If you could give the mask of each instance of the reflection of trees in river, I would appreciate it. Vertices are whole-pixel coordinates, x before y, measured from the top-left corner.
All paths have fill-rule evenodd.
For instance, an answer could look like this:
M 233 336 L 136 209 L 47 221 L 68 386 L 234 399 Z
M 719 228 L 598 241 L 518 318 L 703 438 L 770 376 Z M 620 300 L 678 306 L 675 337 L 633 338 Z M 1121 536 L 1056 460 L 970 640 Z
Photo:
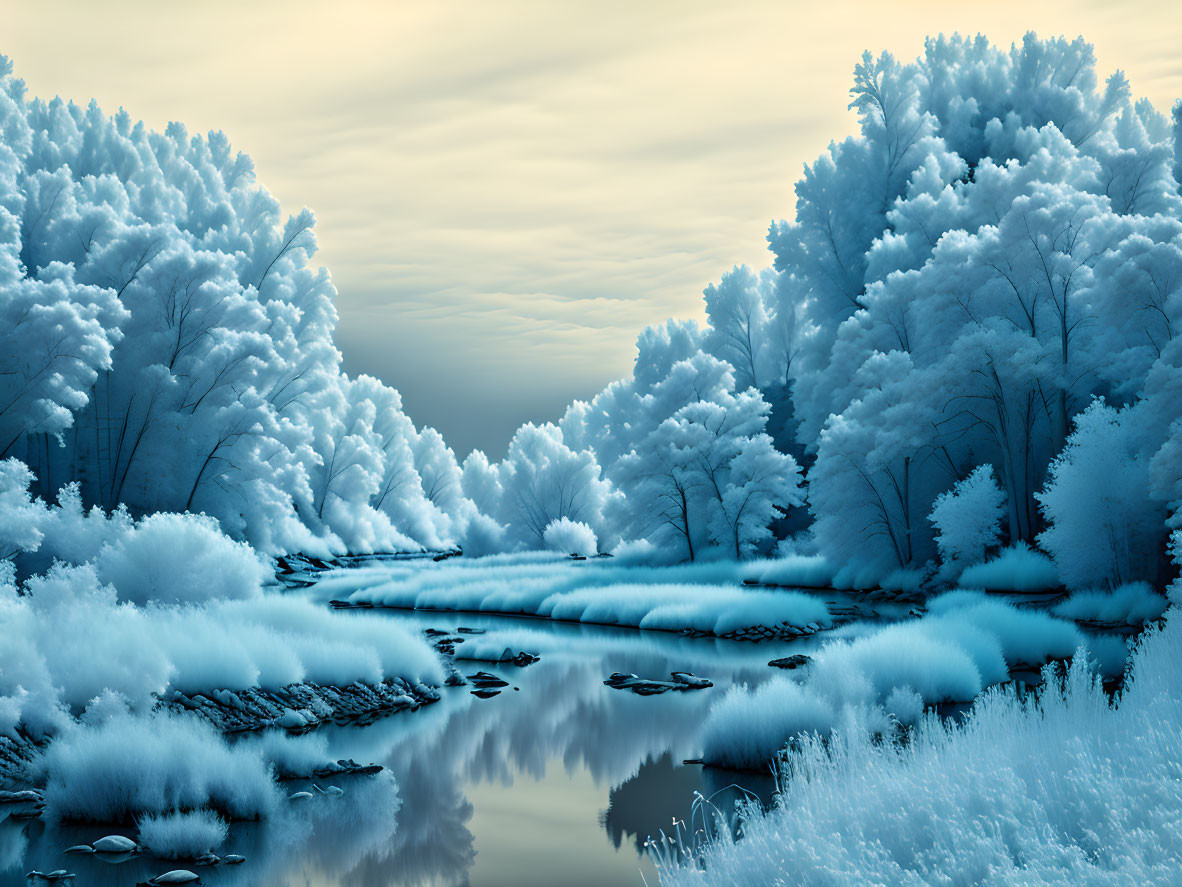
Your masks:
M 604 821 L 609 840 L 619 848 L 624 837 L 638 845 L 677 815 L 686 819 L 695 788 L 708 795 L 735 775 L 675 765 L 698 754 L 697 731 L 710 705 L 734 682 L 755 683 L 769 676 L 766 659 L 783 653 L 773 645 L 737 645 L 631 632 L 587 631 L 558 627 L 540 662 L 525 669 L 493 667 L 521 691 L 507 690 L 493 699 L 479 701 L 462 689 L 446 689 L 443 700 L 416 713 L 398 715 L 364 727 L 325 728 L 333 756 L 384 763 L 399 781 L 397 793 L 388 778 L 334 779 L 347 793 L 283 807 L 280 817 L 265 823 L 235 825 L 221 853 L 242 853 L 248 862 L 240 867 L 199 870 L 210 887 L 297 883 L 323 887 L 405 887 L 422 884 L 465 884 L 474 859 L 473 806 L 464 793 L 469 784 L 490 783 L 510 786 L 520 774 L 538 780 L 559 761 L 569 774 L 584 768 L 598 785 L 615 786 Z M 0 821 L 0 887 L 24 887 L 25 870 L 66 868 L 79 874 L 78 884 L 125 887 L 176 865 L 138 859 L 112 867 L 88 857 L 62 857 L 62 849 L 112 831 L 101 827 L 63 828 Z M 672 670 L 688 670 L 715 680 L 715 689 L 643 698 L 605 687 L 602 682 L 613 670 L 660 678 Z M 488 666 L 460 662 L 466 673 Z
M 737 772 L 693 764 L 681 765 L 667 753 L 655 758 L 647 757 L 633 776 L 611 789 L 608 808 L 601 814 L 601 821 L 615 847 L 619 848 L 625 837 L 634 843 L 638 853 L 643 853 L 647 838 L 657 838 L 662 830 L 671 836 L 674 816 L 683 823 L 682 828 L 691 831 L 702 826 L 700 818 L 691 823 L 694 792 L 700 792 L 704 799 L 710 799 L 712 813 L 722 814 L 733 829 L 737 821 L 737 805 L 748 800 L 750 791 L 766 807 L 770 802 L 776 785 L 771 773 Z

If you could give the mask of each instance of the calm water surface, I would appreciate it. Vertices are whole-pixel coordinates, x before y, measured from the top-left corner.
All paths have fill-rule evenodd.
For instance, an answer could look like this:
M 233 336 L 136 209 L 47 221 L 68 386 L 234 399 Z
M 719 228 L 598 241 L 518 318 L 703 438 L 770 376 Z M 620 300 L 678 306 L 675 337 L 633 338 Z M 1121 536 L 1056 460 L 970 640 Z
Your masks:
M 384 764 L 397 780 L 397 789 L 384 777 L 323 780 L 343 787 L 345 795 L 292 803 L 272 822 L 234 826 L 222 853 L 242 853 L 248 860 L 239 867 L 195 868 L 207 885 L 306 885 L 310 887 L 380 887 L 398 885 L 511 887 L 656 884 L 656 872 L 641 849 L 645 839 L 676 819 L 688 819 L 694 791 L 709 795 L 736 781 L 765 798 L 771 793 L 770 775 L 729 773 L 681 763 L 700 754 L 697 733 L 708 709 L 732 684 L 756 684 L 778 673 L 766 664 L 772 658 L 809 650 L 811 642 L 753 644 L 490 616 L 389 611 L 388 618 L 414 629 L 485 628 L 489 633 L 471 640 L 538 652 L 542 660 L 524 669 L 457 660 L 464 674 L 490 670 L 511 683 L 499 696 L 479 700 L 465 687 L 443 689 L 443 700 L 413 713 L 398 714 L 364 727 L 323 728 L 333 757 Z M 26 871 L 65 868 L 78 875 L 74 885 L 132 885 L 177 865 L 137 857 L 118 864 L 60 852 L 114 830 L 100 826 L 58 828 L 0 819 L 0 885 L 24 885 Z M 672 671 L 688 671 L 714 681 L 713 689 L 642 697 L 606 687 L 602 681 L 615 670 L 664 679 Z M 729 809 L 738 795 L 733 790 L 719 795 L 718 804 Z

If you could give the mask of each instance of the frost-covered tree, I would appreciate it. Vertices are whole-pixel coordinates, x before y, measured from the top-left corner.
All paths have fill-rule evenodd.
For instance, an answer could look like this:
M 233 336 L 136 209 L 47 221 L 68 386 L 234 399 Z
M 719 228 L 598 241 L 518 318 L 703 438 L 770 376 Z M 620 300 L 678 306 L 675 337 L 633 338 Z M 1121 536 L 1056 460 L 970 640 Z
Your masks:
M 450 544 L 457 516 L 470 510 L 453 497 L 444 503 L 440 479 L 459 474 L 449 450 L 419 443 L 420 433 L 404 415 L 397 393 L 373 379 L 347 379 L 333 343 L 335 290 L 327 272 L 309 263 L 316 249 L 313 214 L 306 209 L 285 219 L 276 200 L 255 182 L 252 164 L 219 133 L 192 136 L 179 123 L 155 133 L 121 113 L 109 118 L 96 106 L 30 99 L 5 59 L 0 62 L 0 445 L 0 457 L 21 457 L 35 473 L 34 490 L 48 500 L 66 483 L 75 483 L 80 502 L 110 510 L 124 502 L 133 512 L 201 510 L 217 517 L 223 528 L 267 551 L 409 548 Z M 418 474 L 420 465 L 432 473 L 430 495 Z
M 1137 450 L 1136 410 L 1118 411 L 1098 400 L 1075 418 L 1075 427 L 1066 447 L 1053 463 L 1046 489 L 1037 496 L 1050 524 L 1039 537 L 1040 544 L 1051 553 L 1060 577 L 1070 588 L 1101 584 L 1113 587 L 1133 581 L 1156 578 L 1159 550 L 1165 543 L 1165 508 L 1151 500 L 1148 459 Z
M 930 513 L 935 497 L 982 465 L 993 464 L 1006 501 L 1008 539 L 1033 542 L 1044 526 L 1037 496 L 1077 414 L 1098 394 L 1121 406 L 1142 398 L 1150 380 L 1164 374 L 1180 319 L 1178 254 L 1180 203 L 1170 126 L 1147 102 L 1130 102 L 1128 85 L 1118 72 L 1100 87 L 1090 46 L 1081 40 L 1040 41 L 1032 35 L 1008 50 L 954 36 L 929 40 L 923 56 L 910 66 L 867 55 L 857 67 L 852 95 L 862 133 L 830 148 L 799 183 L 796 221 L 774 225 L 768 238 L 785 286 L 798 292 L 800 346 L 788 369 L 790 410 L 810 471 L 810 496 L 819 544 L 871 574 L 922 563 L 934 553 L 931 525 L 915 518 Z M 1166 416 L 1177 416 L 1182 407 L 1159 397 Z
M 984 464 L 976 468 L 965 478 L 936 498 L 928 518 L 937 530 L 936 543 L 942 563 L 942 574 L 954 579 L 966 567 L 982 561 L 987 552 L 998 544 L 1001 538 L 1001 524 L 1005 511 L 1005 495 L 997 484 L 991 464 Z
M 614 495 L 612 485 L 602 478 L 600 467 L 591 449 L 573 450 L 565 444 L 561 428 L 552 424 L 536 425 L 528 423 L 516 431 L 505 458 L 500 463 L 490 464 L 483 452 L 475 451 L 464 461 L 462 481 L 464 494 L 483 512 L 508 529 L 502 544 L 510 548 L 546 548 L 545 532 L 553 523 L 563 520 L 588 525 L 599 538 L 612 538 L 605 514 Z M 487 541 L 489 528 L 483 523 L 473 528 Z

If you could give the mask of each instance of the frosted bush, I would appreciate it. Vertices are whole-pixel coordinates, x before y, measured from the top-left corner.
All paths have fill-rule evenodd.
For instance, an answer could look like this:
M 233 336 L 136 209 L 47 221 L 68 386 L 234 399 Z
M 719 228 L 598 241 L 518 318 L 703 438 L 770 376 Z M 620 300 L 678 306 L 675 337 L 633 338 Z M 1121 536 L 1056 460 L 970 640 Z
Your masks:
M 479 558 L 503 552 L 511 547 L 506 529 L 492 518 L 482 514 L 476 514 L 469 519 L 462 542 L 465 557 Z
M 257 736 L 240 740 L 243 744 L 257 746 L 263 758 L 273 769 L 276 775 L 282 778 L 307 778 L 315 770 L 323 767 L 331 760 L 328 751 L 327 739 L 321 734 L 295 736 L 276 730 L 267 730 Z
M 924 714 L 924 699 L 920 694 L 907 686 L 894 687 L 885 699 L 884 708 L 898 723 L 909 726 L 917 724 Z
M 917 593 L 922 587 L 925 576 L 924 571 L 916 569 L 897 569 L 882 579 L 879 584 L 882 590 L 911 593 Z
M 46 814 L 50 820 L 82 820 L 100 822 L 128 822 L 144 814 L 163 814 L 177 810 L 205 808 L 217 811 L 231 819 L 256 819 L 271 812 L 279 798 L 266 762 L 258 746 L 242 744 L 231 745 L 211 726 L 198 718 L 164 715 L 146 717 L 115 717 L 96 727 L 76 726 L 50 743 L 40 764 L 46 776 L 45 790 Z
M 544 531 L 544 543 L 546 548 L 552 551 L 591 557 L 598 553 L 596 533 L 586 523 L 573 521 L 566 517 L 562 517 L 551 522 Z
M 55 560 L 70 564 L 83 564 L 93 560 L 104 546 L 113 543 L 133 530 L 134 524 L 126 508 L 121 506 L 108 515 L 97 505 L 87 512 L 83 509 L 79 484 L 74 482 L 59 489 L 57 506 L 50 508 L 42 525 L 45 537 L 36 551 L 23 555 L 21 559 L 22 569 L 25 573 L 45 572 Z
M 27 490 L 34 477 L 27 466 L 15 459 L 0 460 L 0 560 L 10 558 L 18 552 L 37 549 L 43 537 L 42 526 L 47 515 L 44 505 L 39 499 L 32 498 Z
M 1049 660 L 1069 657 L 1085 644 L 1085 638 L 1074 625 L 1040 612 L 1021 610 L 977 592 L 956 591 L 932 599 L 931 616 L 879 627 L 867 634 L 829 643 L 818 652 L 798 689 L 748 691 L 737 687 L 712 710 L 702 737 L 707 762 L 747 767 L 756 766 L 752 757 L 782 747 L 803 729 L 794 726 L 797 706 L 812 716 L 819 700 L 830 713 L 828 729 L 835 728 L 842 718 L 856 717 L 875 729 L 885 729 L 890 715 L 900 724 L 915 724 L 927 705 L 973 701 L 987 686 L 1007 680 L 1012 666 L 1039 665 Z M 1106 675 L 1119 674 L 1124 661 L 1116 649 L 1102 649 Z M 820 729 L 815 719 L 799 718 L 809 729 Z M 768 713 L 783 706 L 785 714 Z
M 830 698 L 846 704 L 868 704 L 881 702 L 893 688 L 905 685 L 913 688 L 929 703 L 970 701 L 983 690 L 982 676 L 973 658 L 966 650 L 930 631 L 920 621 L 886 627 L 870 635 L 847 642 L 838 642 L 825 647 L 813 664 L 809 685 Z
M 219 847 L 224 841 L 228 832 L 228 824 L 214 812 L 207 810 L 195 810 L 186 812 L 173 812 L 162 814 L 149 814 L 138 820 L 138 844 L 156 856 L 167 859 L 194 859 Z
M 196 694 L 213 690 L 275 689 L 304 680 L 344 686 L 357 681 L 377 682 L 391 676 L 438 684 L 444 677 L 434 651 L 421 639 L 373 614 L 336 614 L 305 599 L 276 595 L 236 601 L 219 600 L 185 607 L 141 607 L 118 601 L 112 588 L 99 583 L 94 567 L 58 565 L 45 575 L 28 579 L 23 596 L 0 591 L 0 700 L 8 710 L 19 709 L 21 721 L 37 735 L 58 730 L 65 724 L 64 708 L 93 722 L 104 720 L 123 706 L 134 712 L 146 712 L 170 689 Z
M 772 560 L 752 562 L 744 566 L 744 576 L 765 584 L 789 587 L 824 588 L 833 584 L 834 569 L 827 559 L 820 555 L 789 554 Z
M 1037 497 L 1050 526 L 1037 537 L 1040 545 L 1051 553 L 1061 578 L 1070 589 L 1106 585 L 1110 587 L 1136 580 L 1154 578 L 1161 541 L 1165 535 L 1164 509 L 1150 498 L 1149 459 L 1138 452 L 1139 414 L 1130 409 L 1119 412 L 1098 400 L 1076 418 L 1074 429 L 1060 455 L 1052 462 L 1046 487 Z
M 811 732 L 828 733 L 836 724 L 834 707 L 824 698 L 813 694 L 787 678 L 776 677 L 749 692 L 743 687 L 732 687 L 718 704 L 711 708 L 702 730 L 703 759 L 712 764 L 742 769 L 763 769 L 790 736 Z
M 986 464 L 978 467 L 949 490 L 936 498 L 929 517 L 937 532 L 935 539 L 942 563 L 941 573 L 954 579 L 966 567 L 982 560 L 987 551 L 998 544 L 1001 534 L 1001 521 L 1004 513 L 1005 497 L 995 479 L 992 465 Z
M 1162 616 L 1168 605 L 1168 600 L 1143 581 L 1123 585 L 1111 591 L 1100 590 L 1075 592 L 1067 599 L 1055 605 L 1054 612 L 1060 617 L 1078 620 L 1091 620 L 1110 623 L 1124 623 L 1137 625 Z
M 954 724 L 923 720 L 907 744 L 875 742 L 862 724 L 841 729 L 826 742 L 805 742 L 785 768 L 777 804 L 764 815 L 746 820 L 740 842 L 723 832 L 691 865 L 662 864 L 661 882 L 668 885 L 859 883 L 894 884 L 1174 884 L 1182 861 L 1182 784 L 1175 777 L 1177 760 L 1182 759 L 1182 671 L 1176 665 L 1182 625 L 1171 618 L 1164 629 L 1150 632 L 1134 653 L 1129 684 L 1113 709 L 1083 657 L 1074 660 L 1065 679 L 1047 671 L 1049 683 L 1038 698 L 1019 699 L 1012 690 L 993 690 L 976 703 L 971 717 Z
M 216 520 L 204 515 L 158 513 L 146 517 L 99 553 L 96 564 L 100 580 L 115 586 L 121 599 L 143 604 L 149 601 L 166 604 L 199 602 L 214 599 L 250 598 L 259 595 L 268 571 L 249 545 L 231 540 L 222 533 Z
M 1048 557 L 1023 542 L 1018 542 L 987 562 L 970 566 L 961 574 L 959 582 L 963 587 L 984 589 L 990 591 L 1033 592 L 1045 591 L 1057 588 L 1061 585 L 1055 566 Z

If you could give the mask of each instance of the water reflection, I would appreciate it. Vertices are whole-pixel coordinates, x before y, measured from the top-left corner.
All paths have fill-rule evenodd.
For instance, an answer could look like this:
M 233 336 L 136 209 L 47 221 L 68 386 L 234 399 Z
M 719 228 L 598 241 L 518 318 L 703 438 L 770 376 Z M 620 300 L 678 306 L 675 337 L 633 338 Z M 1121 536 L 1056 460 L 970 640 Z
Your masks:
M 339 779 L 345 794 L 287 806 L 280 817 L 265 823 L 236 825 L 221 852 L 247 856 L 244 866 L 198 870 L 207 885 L 287 884 L 350 887 L 590 885 L 641 884 L 641 871 L 652 885 L 656 876 L 643 856 L 643 841 L 676 818 L 688 820 L 693 793 L 713 794 L 736 777 L 680 763 L 699 754 L 697 731 L 711 703 L 735 683 L 756 684 L 773 675 L 767 660 L 806 649 L 807 644 L 750 644 L 500 618 L 396 612 L 389 617 L 415 628 L 471 626 L 489 629 L 485 641 L 541 653 L 543 660 L 525 669 L 459 662 L 463 671 L 493 670 L 511 683 L 499 696 L 481 701 L 462 688 L 446 688 L 442 701 L 412 714 L 397 715 L 364 727 L 327 727 L 332 756 L 384 763 L 394 778 Z M 23 885 L 25 870 L 66 868 L 79 876 L 75 885 L 129 886 L 176 865 L 137 857 L 113 867 L 91 857 L 63 856 L 61 850 L 111 831 L 102 827 L 59 827 L 0 819 L 0 885 Z M 660 679 L 673 671 L 688 671 L 715 681 L 714 689 L 642 697 L 603 686 L 603 679 L 616 670 Z M 771 779 L 745 773 L 743 786 L 767 797 Z M 736 793 L 715 799 L 721 809 L 733 809 Z

